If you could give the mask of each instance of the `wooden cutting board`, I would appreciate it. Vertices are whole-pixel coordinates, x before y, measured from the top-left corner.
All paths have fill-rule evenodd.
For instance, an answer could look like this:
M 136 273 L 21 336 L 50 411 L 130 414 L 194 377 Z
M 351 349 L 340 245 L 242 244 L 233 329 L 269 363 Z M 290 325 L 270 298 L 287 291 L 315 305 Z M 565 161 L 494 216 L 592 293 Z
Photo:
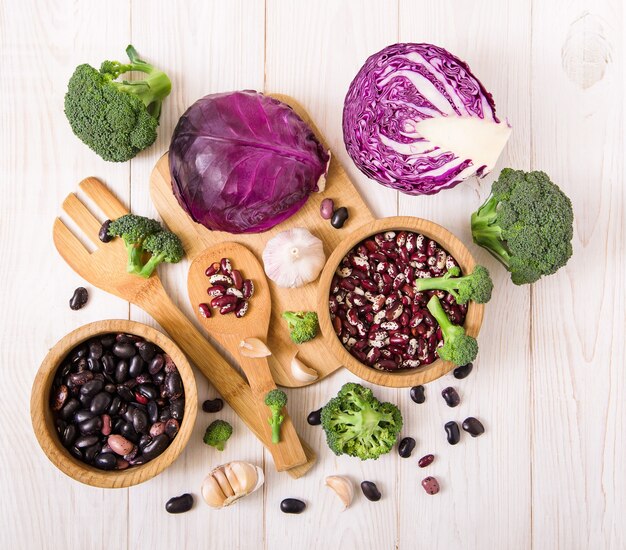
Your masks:
M 160 215 L 167 226 L 181 238 L 188 257 L 192 260 L 206 248 L 224 241 L 238 242 L 248 247 L 262 263 L 262 252 L 268 240 L 281 231 L 295 227 L 304 227 L 323 241 L 327 259 L 339 242 L 351 231 L 375 219 L 349 179 L 341 164 L 332 156 L 324 193 L 312 193 L 305 204 L 296 214 L 264 233 L 239 235 L 209 230 L 192 220 L 179 205 L 171 189 L 168 157 L 167 153 L 160 158 L 152 172 L 150 180 L 151 197 Z M 272 306 L 269 335 L 267 344 L 272 352 L 269 361 L 275 382 L 280 386 L 297 387 L 308 385 L 297 380 L 291 375 L 290 366 L 291 359 L 298 351 L 298 358 L 319 372 L 320 380 L 342 366 L 331 352 L 330 347 L 321 332 L 315 339 L 298 346 L 291 342 L 286 323 L 281 317 L 282 312 L 289 310 L 306 310 L 315 311 L 317 307 L 317 281 L 296 289 L 286 289 L 278 287 L 269 279 Z M 349 211 L 349 218 L 341 229 L 334 229 L 328 220 L 322 219 L 319 212 L 321 201 L 325 198 L 332 198 L 336 207 L 345 206 Z M 300 105 L 288 96 L 272 94 L 276 98 L 290 105 L 298 115 L 311 126 L 322 143 L 326 144 L 308 115 Z M 238 259 L 232 258 L 235 265 Z

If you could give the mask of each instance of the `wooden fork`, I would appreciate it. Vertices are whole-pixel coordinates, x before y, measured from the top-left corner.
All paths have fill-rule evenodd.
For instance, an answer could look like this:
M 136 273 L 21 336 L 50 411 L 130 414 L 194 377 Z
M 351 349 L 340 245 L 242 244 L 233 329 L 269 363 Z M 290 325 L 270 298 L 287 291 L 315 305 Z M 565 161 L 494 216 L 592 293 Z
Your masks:
M 83 278 L 95 286 L 140 307 L 153 317 L 168 333 L 271 453 L 276 449 L 256 408 L 253 393 L 250 387 L 239 373 L 229 365 L 170 299 L 156 273 L 147 279 L 126 273 L 127 252 L 120 239 L 105 244 L 100 241 L 98 235 L 101 224 L 75 194 L 69 194 L 61 206 L 65 212 L 96 247 L 95 251 L 90 253 L 59 217 L 54 221 L 53 238 L 56 248 L 68 264 Z M 100 180 L 88 177 L 79 184 L 79 188 L 111 219 L 115 219 L 129 212 Z M 301 450 L 290 459 L 282 457 L 283 466 L 294 479 L 304 475 L 312 466 L 316 458 L 311 448 L 302 441 L 306 456 L 304 461 Z

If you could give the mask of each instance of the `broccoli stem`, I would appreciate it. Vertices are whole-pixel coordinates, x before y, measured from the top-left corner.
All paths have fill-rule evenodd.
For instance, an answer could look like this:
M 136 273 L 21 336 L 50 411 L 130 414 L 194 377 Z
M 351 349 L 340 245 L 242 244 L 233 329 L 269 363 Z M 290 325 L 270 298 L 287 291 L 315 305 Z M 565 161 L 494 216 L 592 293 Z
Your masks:
M 161 254 L 153 254 L 146 263 L 140 270 L 137 274 L 145 278 L 149 278 L 156 268 L 163 260 L 165 256 L 165 253 Z
M 451 322 L 448 316 L 442 306 L 437 296 L 432 296 L 427 305 L 428 309 L 440 326 L 443 336 L 445 342 L 451 331 L 456 331 L 459 327 Z
M 139 274 L 142 269 L 142 261 L 143 249 L 139 246 L 124 241 L 125 246 L 127 251 L 127 273 Z
M 272 416 L 269 420 L 270 425 L 272 429 L 272 443 L 280 443 L 280 435 L 281 425 L 283 421 L 283 417 L 280 413 L 280 411 L 273 411 Z
M 458 303 L 459 299 L 459 296 L 455 289 L 458 288 L 459 280 L 458 278 L 455 279 L 444 276 L 445 277 L 436 277 L 420 279 L 416 280 L 416 287 L 419 292 L 430 290 L 442 290 L 452 295 Z
M 485 248 L 508 269 L 510 262 L 510 253 L 504 245 L 502 238 L 502 229 L 496 223 L 498 201 L 492 197 L 485 202 L 478 210 L 471 215 L 471 229 L 474 242 L 479 245 Z

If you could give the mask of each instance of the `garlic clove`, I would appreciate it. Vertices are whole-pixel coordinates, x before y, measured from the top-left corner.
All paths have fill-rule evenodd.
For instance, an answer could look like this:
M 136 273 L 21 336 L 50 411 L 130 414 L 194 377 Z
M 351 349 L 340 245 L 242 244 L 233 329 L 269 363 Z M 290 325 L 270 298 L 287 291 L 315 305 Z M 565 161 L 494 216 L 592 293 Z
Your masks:
M 317 371 L 311 368 L 306 365 L 295 356 L 294 356 L 291 362 L 291 372 L 293 377 L 299 381 L 304 382 L 312 382 L 318 379 L 319 375 Z
M 344 510 L 350 506 L 354 496 L 354 488 L 350 479 L 344 476 L 328 476 L 325 481 L 325 484 L 333 490 L 338 496 L 344 505 Z
M 241 341 L 239 345 L 241 355 L 245 357 L 257 358 L 261 357 L 265 357 L 271 355 L 271 352 L 267 346 L 264 342 L 257 338 L 248 338 Z
M 208 505 L 214 508 L 222 508 L 231 504 L 237 500 L 255 491 L 263 485 L 264 479 L 263 470 L 259 467 L 246 462 L 235 461 L 230 463 L 219 466 L 214 469 L 207 475 L 202 484 L 201 491 L 203 498 Z

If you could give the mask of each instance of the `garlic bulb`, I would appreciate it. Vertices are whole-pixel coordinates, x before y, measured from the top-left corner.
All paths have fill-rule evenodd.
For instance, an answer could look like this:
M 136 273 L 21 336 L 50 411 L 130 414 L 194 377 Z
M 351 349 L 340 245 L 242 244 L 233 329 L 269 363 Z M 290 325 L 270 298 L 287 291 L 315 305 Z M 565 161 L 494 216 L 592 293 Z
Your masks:
M 350 506 L 354 496 L 354 490 L 353 485 L 349 478 L 342 476 L 328 476 L 325 481 L 325 484 L 335 492 L 341 500 L 344 505 L 344 510 Z
M 316 279 L 323 267 L 326 260 L 322 241 L 313 235 L 306 228 L 293 228 L 279 233 L 267 243 L 263 253 L 263 259 L 265 271 L 268 277 L 280 287 L 287 288 L 293 288 L 300 287 Z
M 312 382 L 318 379 L 319 375 L 318 375 L 317 371 L 311 368 L 306 365 L 295 356 L 294 356 L 291 362 L 291 372 L 293 377 L 299 381 L 304 382 Z
M 263 470 L 259 467 L 249 463 L 240 461 L 235 461 L 217 467 L 209 473 L 203 481 L 201 488 L 201 493 L 206 503 L 213 508 L 222 508 L 231 504 L 238 499 L 243 497 L 257 490 L 264 483 L 264 475 Z

